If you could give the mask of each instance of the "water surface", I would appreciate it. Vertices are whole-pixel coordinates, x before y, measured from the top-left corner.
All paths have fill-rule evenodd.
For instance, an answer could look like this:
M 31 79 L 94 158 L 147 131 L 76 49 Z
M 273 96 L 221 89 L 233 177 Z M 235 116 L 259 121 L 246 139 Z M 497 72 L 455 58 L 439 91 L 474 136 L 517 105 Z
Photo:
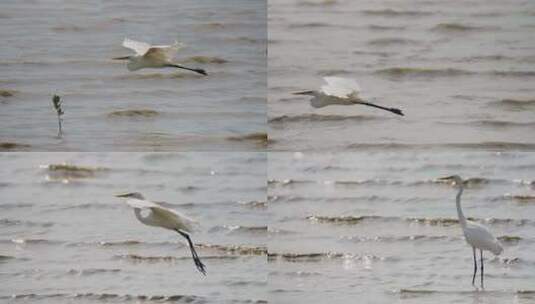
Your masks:
M 258 150 L 264 147 L 266 141 L 248 139 L 247 135 L 266 132 L 266 1 L 233 0 L 223 1 L 99 1 L 88 3 L 68 1 L 8 1 L 0 3 L 0 33 L 3 42 L 0 48 L 0 90 L 11 94 L 0 94 L 0 142 L 19 144 L 3 150 L 58 151 L 113 151 Z M 131 53 L 120 45 L 125 37 L 155 44 L 170 44 L 177 40 L 186 45 L 177 55 L 176 61 L 183 65 L 203 68 L 209 73 L 207 77 L 183 70 L 167 69 L 149 69 L 129 72 L 124 64 L 110 59 Z M 56 114 L 51 105 L 52 94 L 62 95 L 64 104 L 64 137 L 58 140 Z M 153 111 L 152 115 L 114 115 L 119 111 Z M 246 139 L 238 141 L 230 139 L 236 137 Z
M 370 303 L 529 303 L 534 301 L 535 260 L 532 253 L 535 249 L 535 188 L 533 173 L 535 166 L 535 155 L 530 153 L 449 152 L 421 153 L 404 152 L 324 153 L 270 153 L 269 158 L 268 202 L 269 206 L 269 300 L 275 303 L 352 303 L 356 301 Z M 463 211 L 468 218 L 486 225 L 502 244 L 505 250 L 499 258 L 485 252 L 485 292 L 471 287 L 473 266 L 472 251 L 463 238 L 455 207 L 455 189 L 447 183 L 438 182 L 436 178 L 458 174 L 469 180 L 462 198 Z
M 399 1 L 305 0 L 269 0 L 269 91 L 268 106 L 270 149 L 298 151 L 309 150 L 352 151 L 370 147 L 425 150 L 430 149 L 459 148 L 473 150 L 535 150 L 535 88 L 533 84 L 535 77 L 535 2 L 519 0 L 509 2 L 472 0 L 452 3 L 443 1 Z M 356 79 L 360 83 L 362 97 L 372 102 L 402 109 L 406 116 L 400 117 L 391 113 L 363 106 L 332 106 L 321 109 L 312 109 L 306 97 L 291 95 L 297 91 L 317 89 L 322 85 L 322 77 L 331 75 Z
M 29 303 L 130 303 L 134 302 L 155 303 L 167 302 L 188 303 L 260 303 L 267 299 L 265 292 L 267 275 L 266 242 L 267 229 L 265 168 L 267 156 L 263 153 L 195 153 L 175 154 L 141 153 L 0 153 L 0 281 L 0 302 Z M 200 274 L 193 264 L 189 250 L 184 239 L 174 232 L 143 225 L 135 218 L 133 210 L 113 195 L 137 190 L 151 200 L 159 202 L 197 220 L 201 225 L 199 230 L 191 235 L 199 255 L 207 268 L 207 277 Z

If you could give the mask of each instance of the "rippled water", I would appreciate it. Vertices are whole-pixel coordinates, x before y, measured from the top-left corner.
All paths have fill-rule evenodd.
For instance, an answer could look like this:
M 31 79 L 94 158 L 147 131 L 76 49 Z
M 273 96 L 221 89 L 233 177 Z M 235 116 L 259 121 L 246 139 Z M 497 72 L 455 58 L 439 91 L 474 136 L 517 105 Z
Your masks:
M 274 303 L 350 303 L 356 298 L 365 299 L 367 303 L 387 303 L 401 301 L 405 303 L 458 302 L 490 303 L 505 302 L 529 303 L 535 300 L 533 286 L 535 263 L 532 253 L 535 248 L 535 183 L 532 173 L 535 166 L 535 155 L 531 153 L 450 152 L 371 152 L 327 153 L 300 152 L 248 153 L 0 153 L 0 256 L 0 300 L 30 303 L 174 302 L 183 303 L 250 303 L 266 301 Z M 209 274 L 205 278 L 196 271 L 183 240 L 172 232 L 144 226 L 136 220 L 131 209 L 112 195 L 128 191 L 140 191 L 150 198 L 199 220 L 202 229 L 192 236 Z M 471 251 L 463 239 L 454 208 L 455 189 L 435 179 L 449 174 L 459 174 L 468 179 L 462 205 L 468 218 L 486 224 L 503 244 L 506 251 L 498 258 L 486 253 L 486 292 L 474 290 L 470 284 L 472 265 Z
M 535 150 L 535 87 L 533 83 L 535 79 L 535 2 L 522 0 L 508 1 L 474 1 L 450 2 L 430 0 L 416 1 L 287 0 L 271 0 L 268 7 L 269 41 L 269 92 L 268 105 L 270 148 L 274 150 L 358 150 L 371 147 L 395 149 L 414 149 L 453 148 L 485 150 Z M 380 104 L 401 108 L 407 116 L 399 117 L 388 112 L 361 106 L 333 106 L 321 109 L 312 109 L 306 97 L 291 95 L 295 91 L 318 89 L 326 75 L 354 78 L 360 83 L 363 97 Z
M 0 302 L 31 303 L 350 303 L 535 303 L 535 176 L 535 132 L 535 1 L 499 1 L 468 0 L 454 3 L 435 0 L 396 1 L 292 0 L 122 1 L 87 3 L 59 0 L 7 1 L 0 3 L 0 151 L 28 151 L 0 154 Z M 146 197 L 198 219 L 202 228 L 192 236 L 209 274 L 204 278 L 194 267 L 188 247 L 176 233 L 144 226 L 114 194 L 141 191 Z M 467 218 L 488 226 L 505 247 L 502 256 L 485 253 L 485 291 L 471 287 L 472 251 L 463 238 L 454 206 L 455 189 L 437 178 L 457 173 L 467 179 L 462 205 Z M 160 44 L 181 41 L 187 45 L 177 56 L 178 63 L 207 69 L 208 77 L 177 70 L 145 70 L 132 72 L 110 58 L 129 54 L 120 44 L 124 37 Z M 362 85 L 362 97 L 378 104 L 403 109 L 404 117 L 363 106 L 312 108 L 305 97 L 290 93 L 320 88 L 324 75 L 354 78 Z M 53 93 L 64 97 L 64 138 L 57 138 L 57 120 L 50 101 Z M 69 153 L 65 151 L 117 151 L 105 153 Z M 153 151 L 184 151 L 180 153 L 159 153 Z M 36 154 L 32 151 L 64 151 Z
M 535 166 L 535 155 L 530 153 L 442 152 L 428 154 L 407 152 L 330 153 L 269 153 L 268 203 L 270 212 L 269 225 L 269 300 L 275 303 L 352 303 L 358 299 L 364 303 L 512 303 L 532 303 L 535 299 L 535 260 L 532 253 L 535 249 L 535 185 L 533 174 Z M 459 173 L 468 180 L 462 203 L 465 215 L 473 220 L 485 224 L 504 245 L 504 251 L 499 258 L 485 252 L 485 292 L 475 290 L 471 285 L 473 265 L 471 248 L 465 243 L 455 209 L 455 189 L 446 183 L 438 182 L 437 178 Z
M 31 153 L 13 154 L 0 154 L 0 282 L 0 303 L 9 299 L 18 303 L 130 303 L 134 302 L 159 303 L 167 301 L 182 303 L 258 303 L 267 300 L 265 292 L 267 273 L 266 247 L 267 225 L 266 210 L 265 153 L 188 153 L 184 154 L 122 153 Z M 143 225 L 136 219 L 132 210 L 113 195 L 127 191 L 140 191 L 150 200 L 167 202 L 165 206 L 170 207 L 196 219 L 201 223 L 201 230 L 191 235 L 200 257 L 207 267 L 207 277 L 202 276 L 194 267 L 189 250 L 183 239 L 176 233 Z
M 0 3 L 0 34 L 3 40 L 0 49 L 0 150 L 61 151 L 153 151 L 216 150 L 259 150 L 265 146 L 266 121 L 266 1 L 235 0 L 221 1 L 102 1 L 86 3 L 78 1 L 25 1 L 7 0 Z M 120 46 L 124 37 L 159 44 L 168 44 L 178 40 L 186 45 L 177 55 L 176 61 L 184 65 L 202 67 L 210 74 L 206 77 L 185 71 L 152 69 L 129 72 L 124 64 L 110 58 L 128 55 L 130 51 Z M 65 137 L 57 139 L 57 119 L 51 103 L 52 94 L 62 95 L 64 103 L 64 123 Z M 149 110 L 150 116 L 129 111 L 124 115 L 116 115 L 117 111 Z M 264 139 L 247 136 L 252 134 L 264 134 Z

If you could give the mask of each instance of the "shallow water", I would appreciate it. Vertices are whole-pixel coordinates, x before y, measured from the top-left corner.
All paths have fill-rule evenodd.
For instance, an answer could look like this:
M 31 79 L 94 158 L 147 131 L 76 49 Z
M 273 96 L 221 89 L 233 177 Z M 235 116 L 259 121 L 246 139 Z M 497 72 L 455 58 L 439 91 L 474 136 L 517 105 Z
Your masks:
M 58 151 L 120 151 L 259 150 L 265 146 L 263 142 L 245 140 L 237 142 L 227 138 L 266 132 L 266 1 L 232 0 L 223 2 L 214 0 L 204 1 L 122 1 L 90 3 L 67 1 L 8 1 L 0 3 L 0 33 L 2 40 L 0 47 L 0 89 L 13 95 L 0 94 L 0 142 L 24 145 L 1 150 Z M 120 46 L 124 37 L 157 44 L 168 44 L 178 40 L 186 45 L 177 55 L 176 61 L 184 65 L 202 67 L 210 74 L 206 77 L 186 71 L 149 69 L 129 72 L 124 63 L 114 61 L 110 58 L 128 55 L 130 51 Z M 64 139 L 57 139 L 57 119 L 50 100 L 53 94 L 62 95 L 64 104 Z M 156 110 L 156 115 L 115 116 L 111 113 L 126 110 Z
M 269 207 L 269 300 L 275 303 L 351 303 L 358 299 L 364 303 L 531 303 L 535 300 L 535 260 L 532 254 L 535 248 L 535 183 L 533 176 L 535 154 L 527 153 L 453 152 L 420 153 L 410 152 L 375 152 L 355 153 L 269 153 L 268 203 Z M 502 242 L 505 251 L 498 257 L 485 252 L 485 292 L 475 290 L 471 285 L 473 265 L 471 248 L 464 241 L 455 208 L 455 189 L 446 183 L 438 182 L 436 178 L 458 174 L 469 180 L 462 198 L 462 206 L 466 216 L 487 226 Z
M 1 300 L 29 303 L 175 302 L 182 303 L 251 303 L 265 301 L 276 303 L 348 303 L 359 297 L 369 303 L 392 303 L 466 302 L 485 303 L 507 302 L 528 303 L 535 299 L 532 284 L 535 265 L 532 254 L 535 244 L 535 184 L 532 174 L 535 164 L 535 155 L 531 153 L 449 152 L 370 152 L 355 153 L 245 153 L 0 153 L 1 230 L 0 234 Z M 208 274 L 205 278 L 195 270 L 188 249 L 176 234 L 139 224 L 130 208 L 112 195 L 127 191 L 140 191 L 147 196 L 198 220 L 202 228 L 192 235 L 201 257 L 207 266 Z M 460 174 L 468 180 L 462 206 L 467 217 L 487 225 L 503 244 L 505 251 L 499 258 L 486 253 L 486 291 L 477 291 L 470 284 L 472 266 L 471 251 L 464 241 L 456 219 L 454 204 L 455 189 L 435 179 L 449 174 Z
M 267 268 L 266 251 L 267 223 L 266 212 L 265 153 L 203 153 L 169 154 L 147 153 L 0 153 L 0 281 L 0 303 L 9 300 L 18 303 L 129 303 L 136 302 L 159 303 L 167 301 L 182 303 L 253 303 L 266 300 Z M 143 192 L 148 199 L 167 202 L 166 206 L 199 220 L 201 229 L 191 235 L 202 261 L 207 266 L 207 277 L 202 276 L 194 267 L 189 250 L 182 238 L 173 232 L 145 226 L 136 219 L 132 210 L 113 195 L 129 191 Z
M 169 1 L 118 1 L 87 4 L 60 0 L 7 1 L 0 4 L 0 71 L 0 151 L 29 151 L 0 154 L 0 302 L 31 303 L 355 303 L 535 303 L 535 178 L 535 142 L 535 41 L 535 3 L 523 0 L 510 2 L 470 0 L 454 4 L 433 0 L 412 1 L 290 0 Z M 199 220 L 202 228 L 192 235 L 209 273 L 205 278 L 195 270 L 187 246 L 177 234 L 145 226 L 136 220 L 131 209 L 113 195 L 134 190 Z M 467 218 L 486 225 L 506 249 L 498 258 L 485 253 L 485 291 L 471 286 L 472 252 L 463 239 L 454 208 L 455 189 L 436 178 L 457 173 L 468 179 L 462 205 Z M 161 44 L 178 40 L 188 45 L 178 53 L 178 63 L 205 68 L 211 75 L 204 77 L 184 71 L 162 70 L 127 71 L 125 65 L 109 59 L 129 52 L 119 45 L 124 37 Z M 407 116 L 400 117 L 373 108 L 337 106 L 314 110 L 305 98 L 290 94 L 295 91 L 317 89 L 326 75 L 355 78 L 361 84 L 363 97 L 378 104 L 401 108 Z M 63 96 L 65 137 L 57 139 L 57 121 L 50 100 L 53 93 Z M 35 153 L 31 151 L 119 151 L 111 153 Z M 152 151 L 217 151 L 221 152 L 156 153 Z M 269 17 L 269 37 L 265 27 Z
M 270 150 L 358 150 L 372 146 L 385 149 L 431 149 L 458 148 L 474 150 L 535 150 L 534 116 L 535 106 L 535 69 L 534 2 L 521 0 L 509 2 L 476 0 L 451 3 L 442 1 L 405 1 L 299 0 L 271 0 L 268 9 L 269 39 L 269 89 L 268 106 Z M 384 111 L 362 106 L 332 106 L 321 109 L 312 109 L 306 97 L 291 95 L 292 92 L 317 89 L 322 85 L 322 77 L 327 75 L 354 78 L 360 83 L 362 97 L 376 103 L 402 109 L 406 116 L 400 117 Z

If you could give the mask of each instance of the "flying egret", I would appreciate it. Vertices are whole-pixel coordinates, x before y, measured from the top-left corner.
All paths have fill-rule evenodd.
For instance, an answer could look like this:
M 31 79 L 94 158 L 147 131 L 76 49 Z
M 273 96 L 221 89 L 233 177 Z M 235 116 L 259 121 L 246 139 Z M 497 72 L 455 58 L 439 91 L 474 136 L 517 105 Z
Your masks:
M 359 97 L 360 88 L 357 82 L 352 79 L 337 77 L 324 77 L 326 84 L 322 86 L 319 91 L 304 91 L 292 93 L 295 95 L 308 95 L 313 97 L 310 101 L 312 107 L 316 108 L 320 108 L 331 105 L 352 105 L 359 104 L 377 108 L 388 111 L 401 116 L 404 116 L 401 110 L 396 108 L 390 108 L 367 102 L 363 100 Z
M 475 285 L 475 278 L 477 271 L 476 249 L 480 249 L 481 288 L 483 289 L 484 266 L 483 265 L 483 251 L 486 250 L 491 252 L 495 255 L 500 255 L 503 249 L 499 242 L 490 232 L 485 226 L 471 221 L 466 220 L 461 208 L 461 198 L 464 188 L 464 184 L 462 178 L 457 175 L 450 176 L 441 178 L 438 180 L 453 181 L 455 186 L 459 188 L 456 198 L 456 205 L 458 217 L 466 240 L 471 247 L 472 245 L 474 261 L 474 272 L 472 281 L 472 285 Z
M 126 203 L 134 209 L 135 216 L 138 220 L 146 225 L 151 226 L 160 227 L 178 232 L 182 236 L 186 239 L 189 245 L 195 265 L 200 272 L 204 275 L 206 275 L 205 265 L 200 260 L 188 233 L 191 233 L 194 227 L 197 223 L 193 220 L 177 212 L 150 201 L 146 200 L 142 194 L 137 192 L 116 195 L 116 197 L 127 198 Z M 142 210 L 149 210 L 150 212 L 145 216 L 142 215 Z
M 127 67 L 129 71 L 133 71 L 144 68 L 158 68 L 173 67 L 192 71 L 204 75 L 208 75 L 204 69 L 187 67 L 173 63 L 172 61 L 177 51 L 181 48 L 181 44 L 175 41 L 174 45 L 167 45 L 153 46 L 147 43 L 136 41 L 126 38 L 125 38 L 122 44 L 123 47 L 133 50 L 137 54 L 133 55 L 113 58 L 115 60 L 128 60 Z

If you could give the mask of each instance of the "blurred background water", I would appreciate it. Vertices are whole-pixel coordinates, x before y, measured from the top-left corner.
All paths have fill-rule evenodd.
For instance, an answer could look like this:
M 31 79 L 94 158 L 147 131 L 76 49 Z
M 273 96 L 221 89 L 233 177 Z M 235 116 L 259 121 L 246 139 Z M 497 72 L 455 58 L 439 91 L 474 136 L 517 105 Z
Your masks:
M 267 234 L 266 193 L 266 153 L 196 153 L 174 154 L 146 153 L 5 153 L 0 155 L 0 291 L 0 302 L 29 303 L 159 303 L 166 302 L 189 303 L 261 303 L 267 300 L 265 292 L 267 281 L 266 239 Z M 120 193 L 140 191 L 150 200 L 165 202 L 164 206 L 174 209 L 199 221 L 201 230 L 191 235 L 208 273 L 206 277 L 197 272 L 184 239 L 176 233 L 162 229 L 145 226 L 136 219 L 132 209 L 113 195 Z
M 526 0 L 502 1 L 467 0 L 454 2 L 431 0 L 400 1 L 306 0 L 271 0 L 268 4 L 269 54 L 269 90 L 268 105 L 270 149 L 287 151 L 322 150 L 352 151 L 372 147 L 387 149 L 431 149 L 458 148 L 474 150 L 535 150 L 534 116 L 535 106 L 535 2 Z M 312 109 L 306 97 L 290 94 L 295 91 L 318 89 L 323 83 L 322 77 L 330 75 L 354 78 L 360 83 L 363 98 L 384 105 L 401 108 L 407 116 L 401 117 L 380 110 L 362 106 L 333 106 L 321 109 Z
M 322 153 L 270 153 L 268 161 L 269 249 L 269 301 L 276 303 L 534 303 L 535 260 L 533 254 L 535 247 L 535 184 L 533 173 L 535 166 L 535 153 L 447 152 L 425 153 L 384 151 L 380 152 Z M 435 179 L 457 173 L 468 180 L 462 199 L 462 207 L 466 216 L 487 226 L 503 245 L 504 251 L 498 258 L 485 251 L 485 292 L 475 290 L 471 284 L 473 269 L 472 249 L 466 244 L 457 220 L 455 205 L 456 188 Z
M 167 1 L 81 1 L 41 0 L 21 1 L 7 0 L 0 3 L 0 113 L 0 141 L 2 150 L 59 151 L 118 151 L 259 150 L 265 146 L 266 121 L 266 42 L 266 1 L 247 0 Z M 124 62 L 110 60 L 114 57 L 129 55 L 131 51 L 120 46 L 125 37 L 155 44 L 170 44 L 177 40 L 187 45 L 177 53 L 176 61 L 184 65 L 204 68 L 210 74 L 206 77 L 187 71 L 172 69 L 149 69 L 129 73 Z M 64 103 L 64 139 L 58 139 L 56 114 L 51 105 L 52 94 L 62 95 Z

